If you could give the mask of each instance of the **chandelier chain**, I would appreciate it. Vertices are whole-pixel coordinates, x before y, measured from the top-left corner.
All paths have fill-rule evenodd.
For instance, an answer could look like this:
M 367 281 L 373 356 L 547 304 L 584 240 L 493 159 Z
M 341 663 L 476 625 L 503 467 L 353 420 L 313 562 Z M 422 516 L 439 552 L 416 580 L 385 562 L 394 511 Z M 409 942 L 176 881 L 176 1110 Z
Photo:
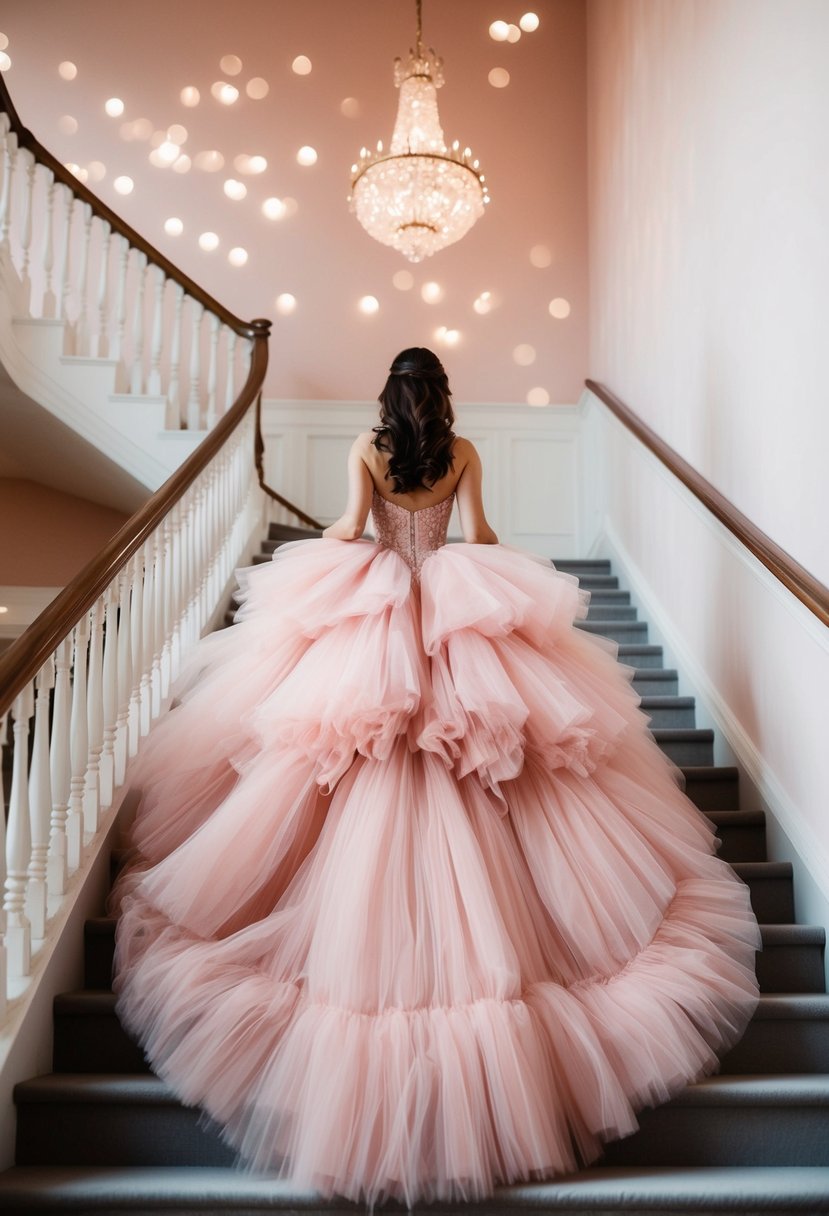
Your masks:
M 416 46 L 416 52 L 418 57 L 422 57 L 422 51 L 423 47 L 422 40 L 422 0 L 416 0 L 416 19 L 417 23 Z

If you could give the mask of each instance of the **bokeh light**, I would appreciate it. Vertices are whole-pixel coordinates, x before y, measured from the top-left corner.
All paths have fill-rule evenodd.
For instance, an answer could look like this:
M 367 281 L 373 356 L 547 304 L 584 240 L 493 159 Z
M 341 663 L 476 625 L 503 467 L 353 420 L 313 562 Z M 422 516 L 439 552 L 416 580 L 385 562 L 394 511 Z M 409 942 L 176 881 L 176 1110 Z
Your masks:
M 180 146 L 186 142 L 188 138 L 188 130 L 181 124 L 173 124 L 167 130 L 166 134 L 168 140 Z
M 267 81 L 261 77 L 255 77 L 247 82 L 246 91 L 248 97 L 254 100 L 262 100 L 269 94 L 269 86 Z
M 105 102 L 104 109 L 108 116 L 113 117 L 120 117 L 123 113 L 125 108 L 124 103 L 120 98 L 112 97 Z
M 276 298 L 275 305 L 277 312 L 281 315 L 286 316 L 291 314 L 296 310 L 297 302 L 296 297 L 289 293 L 282 293 Z
M 559 297 L 552 300 L 548 307 L 550 315 L 556 319 L 564 319 L 570 315 L 571 307 L 567 300 Z
M 9 70 L 11 68 L 12 64 L 11 58 L 5 50 L 0 50 L 0 71 L 4 72 Z
M 224 158 L 221 153 L 216 150 L 206 150 L 197 154 L 193 161 L 196 168 L 206 172 L 216 172 L 222 169 L 224 165 Z
M 62 79 L 66 81 L 73 81 L 77 76 L 78 70 L 76 65 L 70 61 L 62 61 L 58 67 L 58 72 Z
M 536 350 L 531 344 L 519 344 L 513 350 L 512 355 L 514 362 L 520 366 L 528 366 L 535 362 L 536 358 Z
M 520 18 L 519 23 L 521 30 L 528 33 L 533 32 L 539 28 L 540 20 L 538 16 L 533 12 L 527 12 Z
M 488 290 L 479 294 L 473 302 L 473 309 L 479 315 L 487 315 L 495 305 L 495 299 L 493 293 Z
M 294 73 L 301 76 L 310 74 L 312 70 L 312 62 L 306 55 L 298 55 L 293 61 L 291 66 Z
M 169 217 L 164 224 L 164 230 L 167 235 L 175 237 L 182 235 L 184 228 L 183 221 L 177 217 Z
M 460 333 L 457 329 L 441 326 L 434 332 L 434 336 L 437 341 L 443 345 L 452 346 L 457 345 L 460 339 Z
M 529 255 L 530 263 L 537 268 L 547 268 L 551 263 L 552 259 L 552 255 L 548 246 L 541 244 L 533 246 L 530 250 Z
M 501 42 L 506 41 L 509 29 L 508 23 L 502 20 L 495 20 L 489 27 L 489 32 L 490 36 L 494 41 Z
M 242 61 L 236 54 L 227 54 L 220 59 L 219 64 L 222 71 L 228 75 L 234 76 L 240 74 L 242 67 Z
M 223 189 L 225 194 L 230 200 L 239 201 L 245 198 L 247 194 L 247 187 L 241 182 L 235 179 L 228 179 L 224 182 Z
M 246 264 L 249 256 L 247 250 L 242 247 L 233 247 L 228 254 L 228 262 L 235 267 L 240 267 Z
M 70 135 L 77 133 L 78 129 L 78 122 L 76 118 L 70 115 L 62 115 L 58 120 L 58 128 L 62 133 Z
M 549 392 L 541 386 L 537 386 L 530 389 L 526 396 L 526 403 L 532 406 L 547 406 L 550 402 Z
M 361 109 L 359 101 L 353 97 L 346 97 L 341 101 L 339 109 L 342 115 L 349 118 L 353 118 L 359 116 Z
M 435 304 L 439 302 L 443 297 L 444 291 L 441 285 L 434 281 L 427 281 L 421 288 L 421 297 L 426 303 Z
M 514 43 L 521 39 L 521 30 L 516 24 L 509 24 L 506 40 L 510 43 Z
M 223 81 L 215 81 L 211 87 L 211 93 L 213 97 L 223 105 L 233 105 L 238 99 L 239 95 L 239 91 L 235 86 Z
M 172 165 L 173 172 L 181 174 L 189 172 L 192 166 L 191 158 L 185 154 L 181 154 Z
M 503 88 L 507 87 L 510 81 L 510 75 L 508 71 L 501 67 L 497 67 L 490 70 L 488 76 L 488 80 L 491 86 L 495 88 Z
M 261 207 L 263 213 L 269 220 L 281 220 L 286 216 L 287 212 L 284 202 L 280 199 L 275 197 L 271 197 L 264 200 Z
M 200 91 L 194 86 L 185 86 L 180 93 L 180 99 L 182 104 L 188 108 L 192 108 L 198 105 L 200 101 Z
M 89 180 L 93 182 L 98 182 L 104 179 L 107 171 L 104 163 L 98 160 L 93 160 L 88 164 L 87 169 Z
M 414 284 L 414 277 L 408 270 L 398 270 L 393 276 L 392 281 L 393 285 L 397 290 L 404 291 L 411 290 Z
M 218 235 L 214 232 L 208 231 L 201 234 L 198 239 L 198 243 L 201 249 L 208 252 L 212 252 L 218 248 L 220 241 Z
M 132 178 L 126 175 L 122 175 L 115 178 L 113 182 L 113 187 L 117 193 L 124 195 L 128 195 L 132 193 L 134 188 L 134 182 Z
M 317 162 L 318 156 L 316 150 L 308 144 L 300 148 L 296 155 L 297 163 L 303 166 L 312 166 Z
M 379 311 L 380 305 L 378 299 L 371 295 L 367 295 L 360 298 L 358 305 L 360 311 L 365 315 L 374 315 Z

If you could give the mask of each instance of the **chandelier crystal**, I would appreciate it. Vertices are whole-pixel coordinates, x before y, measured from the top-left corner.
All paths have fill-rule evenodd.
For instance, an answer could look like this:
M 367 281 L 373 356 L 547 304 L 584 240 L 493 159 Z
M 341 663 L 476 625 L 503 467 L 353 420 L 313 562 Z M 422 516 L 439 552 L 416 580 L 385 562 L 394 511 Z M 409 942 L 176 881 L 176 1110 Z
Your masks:
M 480 217 L 490 200 L 484 176 L 468 147 L 462 150 L 457 140 L 449 149 L 445 142 L 437 105 L 437 90 L 444 82 L 442 60 L 422 44 L 421 0 L 417 0 L 417 42 L 405 63 L 398 57 L 394 62 L 394 80 L 400 91 L 397 117 L 389 151 L 385 153 L 380 140 L 374 153 L 362 148 L 359 163 L 352 165 L 350 207 L 363 227 L 374 239 L 399 251 L 412 262 L 418 262 L 462 238 Z

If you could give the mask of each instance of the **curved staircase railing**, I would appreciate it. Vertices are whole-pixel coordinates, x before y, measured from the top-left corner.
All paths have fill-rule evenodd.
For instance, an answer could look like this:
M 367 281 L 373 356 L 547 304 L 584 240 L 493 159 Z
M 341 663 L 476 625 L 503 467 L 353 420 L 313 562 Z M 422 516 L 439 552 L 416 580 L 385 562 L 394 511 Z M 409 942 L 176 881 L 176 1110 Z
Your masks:
M 758 527 L 609 390 L 594 380 L 585 380 L 587 388 L 601 400 L 628 430 L 632 432 L 763 565 L 825 625 L 829 625 L 829 589 Z
M 175 267 L 77 180 L 22 126 L 0 76 L 0 252 L 18 311 L 65 323 L 75 353 L 108 354 L 122 370 L 125 391 L 163 393 L 170 425 L 208 432 L 192 454 L 0 658 L 0 741 L 6 741 L 8 815 L 0 815 L 0 931 L 0 1015 L 25 990 L 34 952 L 48 944 L 50 923 L 109 820 L 128 762 L 161 710 L 184 655 L 201 635 L 250 539 L 263 520 L 264 493 L 278 500 L 311 526 L 318 525 L 264 483 L 258 409 L 268 360 L 269 320 L 241 321 Z M 94 305 L 88 288 L 90 263 L 98 267 Z M 184 308 L 190 313 L 189 348 L 185 361 Z

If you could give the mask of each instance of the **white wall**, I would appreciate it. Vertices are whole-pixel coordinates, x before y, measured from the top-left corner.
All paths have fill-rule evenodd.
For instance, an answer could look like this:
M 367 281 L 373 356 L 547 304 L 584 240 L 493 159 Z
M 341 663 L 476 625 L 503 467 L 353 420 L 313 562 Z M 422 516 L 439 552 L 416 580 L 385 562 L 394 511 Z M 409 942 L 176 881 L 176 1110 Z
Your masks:
M 580 489 L 580 425 L 577 407 L 550 407 L 463 405 L 456 407 L 456 432 L 472 440 L 480 453 L 484 469 L 484 499 L 488 517 L 503 543 L 514 544 L 548 556 L 567 557 L 578 555 L 582 543 L 583 511 Z M 377 404 L 361 403 L 265 401 L 263 411 L 263 430 L 266 440 L 266 475 L 271 485 L 291 501 L 326 525 L 338 517 L 345 506 L 347 487 L 346 456 L 354 437 L 377 423 Z M 450 522 L 449 536 L 461 536 L 456 510 Z M 285 522 L 297 522 L 285 513 Z
M 591 376 L 611 389 L 766 533 L 825 583 L 829 583 L 828 514 L 829 397 L 825 355 L 829 326 L 829 90 L 829 5 L 823 0 L 588 0 L 588 88 Z

